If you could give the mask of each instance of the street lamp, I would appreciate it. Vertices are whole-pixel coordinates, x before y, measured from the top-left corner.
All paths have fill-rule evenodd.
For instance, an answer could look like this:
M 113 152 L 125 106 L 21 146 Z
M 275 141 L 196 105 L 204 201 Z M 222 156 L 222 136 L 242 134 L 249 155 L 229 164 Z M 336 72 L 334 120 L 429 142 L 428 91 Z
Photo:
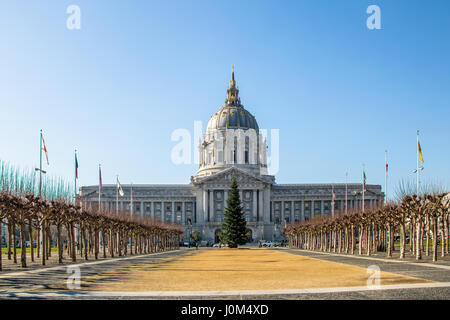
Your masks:
M 424 168 L 422 165 L 420 168 L 419 166 L 419 170 L 422 170 L 420 171 L 424 170 Z M 414 168 L 413 173 L 417 173 L 417 169 L 415 169 Z
M 36 173 L 37 172 L 40 172 L 39 187 L 39 197 L 43 196 L 42 195 L 42 174 L 46 174 L 47 173 L 46 171 L 39 168 L 35 168 Z

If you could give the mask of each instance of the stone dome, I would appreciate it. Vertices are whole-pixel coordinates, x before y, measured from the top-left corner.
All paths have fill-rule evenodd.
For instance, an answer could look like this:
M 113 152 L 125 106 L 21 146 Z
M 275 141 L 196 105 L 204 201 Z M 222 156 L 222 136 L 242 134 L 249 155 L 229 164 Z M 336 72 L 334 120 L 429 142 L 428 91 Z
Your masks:
M 234 68 L 233 68 L 230 83 L 228 87 L 224 105 L 210 117 L 203 139 L 199 138 L 199 168 L 197 176 L 208 176 L 222 171 L 231 167 L 235 167 L 239 169 L 258 176 L 268 174 L 267 169 L 267 142 L 259 131 L 259 128 L 255 117 L 246 110 L 241 103 L 239 96 L 239 91 L 234 78 Z
M 221 129 L 255 129 L 258 133 L 259 128 L 255 117 L 246 110 L 241 103 L 239 96 L 239 91 L 234 78 L 234 67 L 232 70 L 232 78 L 229 86 L 227 89 L 227 94 L 224 106 L 211 117 L 208 123 L 206 131 Z
M 256 120 L 254 116 L 247 111 L 243 106 L 229 106 L 225 105 L 211 117 L 208 123 L 207 127 L 207 131 L 211 130 L 220 129 L 255 129 L 256 131 L 260 131 Z

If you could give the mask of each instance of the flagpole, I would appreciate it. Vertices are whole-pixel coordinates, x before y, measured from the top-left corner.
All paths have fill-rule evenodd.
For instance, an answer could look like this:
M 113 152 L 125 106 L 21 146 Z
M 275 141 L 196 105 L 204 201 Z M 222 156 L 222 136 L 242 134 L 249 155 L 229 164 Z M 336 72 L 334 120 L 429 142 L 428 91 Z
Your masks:
M 387 188 L 388 173 L 388 169 L 387 154 L 387 150 L 385 150 L 385 166 L 386 164 L 385 171 L 385 206 L 387 203 L 387 193 L 388 195 Z
M 335 200 L 334 201 L 335 196 L 334 191 L 334 185 L 332 185 L 332 218 L 334 218 Z
M 74 184 L 75 188 L 74 192 L 75 192 L 74 198 L 74 202 L 76 205 L 77 188 L 77 149 L 75 149 L 75 165 L 74 180 Z
M 131 217 L 133 214 L 133 183 L 131 183 L 131 195 L 130 193 L 131 199 L 131 204 L 130 209 Z
M 118 174 L 116 177 L 117 182 L 116 180 L 116 214 L 118 214 L 118 209 L 119 197 L 118 199 L 119 195 L 119 185 Z
M 40 161 L 39 172 L 40 176 L 39 183 L 39 197 L 41 197 L 42 193 L 42 128 L 40 131 Z
M 100 212 L 101 210 L 101 184 L 99 180 L 99 204 L 98 206 L 99 210 Z M 101 164 L 99 164 L 99 173 L 101 173 Z
M 39 198 L 43 197 L 42 196 L 42 128 L 40 131 L 40 156 L 39 177 Z M 43 221 L 41 221 L 41 224 L 39 230 L 39 243 L 38 243 L 42 249 L 45 243 L 45 242 L 43 238 L 44 234 L 43 233 Z M 42 259 L 43 265 L 45 262 L 45 254 L 43 251 L 42 255 Z M 38 255 L 39 253 L 39 248 L 38 250 Z
M 346 176 L 345 193 L 345 211 L 346 215 L 348 211 L 348 181 L 347 183 L 348 179 L 348 172 L 346 172 Z
M 417 175 L 417 196 L 419 196 L 419 187 L 420 181 L 419 164 L 419 130 L 417 130 L 417 169 L 416 167 Z
M 362 195 L 362 212 L 364 212 L 365 206 L 365 179 L 364 164 L 363 165 L 363 178 Z

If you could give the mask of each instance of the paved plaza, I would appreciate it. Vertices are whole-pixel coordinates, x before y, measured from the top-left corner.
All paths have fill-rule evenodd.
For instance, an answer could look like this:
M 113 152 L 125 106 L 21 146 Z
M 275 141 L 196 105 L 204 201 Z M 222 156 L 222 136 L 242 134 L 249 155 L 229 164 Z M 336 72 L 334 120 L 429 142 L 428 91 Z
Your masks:
M 77 290 L 67 290 L 67 266 L 60 266 L 5 273 L 0 274 L 0 298 L 65 299 L 178 299 L 182 298 L 197 299 L 209 298 L 214 299 L 374 299 L 447 299 L 450 295 L 450 264 L 447 260 L 436 264 L 361 256 L 349 256 L 284 248 L 274 249 L 245 248 L 235 249 L 202 248 L 198 250 L 192 249 L 185 249 L 169 252 L 96 261 L 78 264 L 81 272 L 81 288 Z M 380 268 L 380 287 L 367 287 L 367 280 L 370 275 L 367 268 L 374 265 Z

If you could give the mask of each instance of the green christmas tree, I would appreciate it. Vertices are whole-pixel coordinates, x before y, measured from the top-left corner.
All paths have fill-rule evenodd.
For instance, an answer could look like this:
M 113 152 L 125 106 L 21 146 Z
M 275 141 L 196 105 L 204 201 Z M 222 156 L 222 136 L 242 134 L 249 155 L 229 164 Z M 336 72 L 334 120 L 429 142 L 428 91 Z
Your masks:
M 239 193 L 238 186 L 234 175 L 233 174 L 231 183 L 231 187 L 227 201 L 227 205 L 225 209 L 224 220 L 224 239 L 228 244 L 230 248 L 237 248 L 238 245 L 242 245 L 247 242 L 246 229 L 246 222 L 243 213 Z

